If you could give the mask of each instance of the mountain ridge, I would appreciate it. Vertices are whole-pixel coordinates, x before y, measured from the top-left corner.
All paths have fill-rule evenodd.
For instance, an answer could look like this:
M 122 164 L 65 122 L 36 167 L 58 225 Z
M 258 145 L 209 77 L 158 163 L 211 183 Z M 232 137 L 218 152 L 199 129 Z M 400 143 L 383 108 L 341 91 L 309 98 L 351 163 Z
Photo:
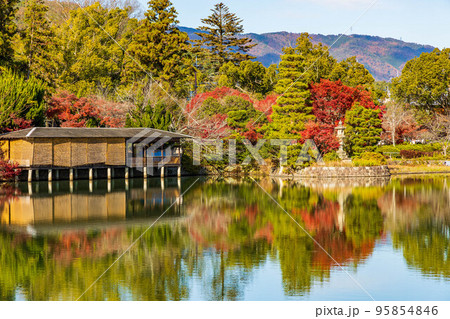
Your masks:
M 359 62 L 364 64 L 377 81 L 387 81 L 399 75 L 406 62 L 416 57 L 425 52 L 431 52 L 436 48 L 432 46 L 408 42 L 388 37 L 387 38 L 376 36 L 352 34 L 353 35 L 344 35 L 340 34 L 336 35 L 310 34 L 314 44 L 321 43 L 330 47 L 330 54 L 339 61 L 349 57 L 356 56 Z M 295 33 L 284 31 L 258 34 L 256 33 L 249 33 L 242 35 L 249 38 L 259 45 L 250 50 L 249 54 L 255 56 L 259 62 L 266 66 L 279 62 L 283 47 L 293 46 L 301 33 Z M 184 27 L 180 27 L 181 30 L 187 33 L 192 40 L 200 38 L 194 33 L 199 31 L 193 28 Z

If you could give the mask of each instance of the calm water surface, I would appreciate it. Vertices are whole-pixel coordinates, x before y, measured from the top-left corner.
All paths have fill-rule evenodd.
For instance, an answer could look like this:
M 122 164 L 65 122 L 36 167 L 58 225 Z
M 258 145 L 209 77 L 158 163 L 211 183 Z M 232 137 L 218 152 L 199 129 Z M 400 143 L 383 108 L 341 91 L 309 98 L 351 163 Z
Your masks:
M 192 185 L 196 179 L 166 179 L 162 186 L 159 179 L 122 181 L 64 182 L 22 184 L 15 186 L 2 185 L 0 191 L 0 300 L 75 300 L 140 236 L 136 244 L 99 280 L 83 295 L 82 300 L 370 300 L 369 294 L 377 300 L 450 300 L 450 177 L 429 177 L 397 178 L 390 181 L 378 180 L 331 184 L 300 181 L 292 182 L 269 179 L 258 180 L 259 186 L 253 180 L 203 179 Z M 282 210 L 265 192 L 269 193 L 286 211 Z

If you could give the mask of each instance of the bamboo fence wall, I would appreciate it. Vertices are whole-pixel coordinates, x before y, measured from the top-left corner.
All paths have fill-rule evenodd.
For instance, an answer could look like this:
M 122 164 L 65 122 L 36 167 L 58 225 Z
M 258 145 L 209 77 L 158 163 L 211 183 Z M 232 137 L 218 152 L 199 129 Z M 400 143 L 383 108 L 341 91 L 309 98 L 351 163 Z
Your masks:
M 0 145 L 4 153 L 8 155 L 8 159 L 24 167 L 69 167 L 92 166 L 126 166 L 126 144 L 124 138 L 35 138 L 28 140 L 20 140 L 2 141 Z

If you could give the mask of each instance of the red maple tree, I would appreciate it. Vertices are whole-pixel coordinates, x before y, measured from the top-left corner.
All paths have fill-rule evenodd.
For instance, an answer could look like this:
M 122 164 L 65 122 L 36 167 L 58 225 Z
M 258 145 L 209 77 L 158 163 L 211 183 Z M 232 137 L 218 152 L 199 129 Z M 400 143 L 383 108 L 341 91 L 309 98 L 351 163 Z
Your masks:
M 198 94 L 188 104 L 185 109 L 188 130 L 191 135 L 198 136 L 205 138 L 222 138 L 227 136 L 232 130 L 227 124 L 227 114 L 217 114 L 209 118 L 199 118 L 199 114 L 204 103 L 207 99 L 212 98 L 221 101 L 229 96 L 237 96 L 251 103 L 255 109 L 265 114 L 255 123 L 247 123 L 244 129 L 237 130 L 244 137 L 253 142 L 262 137 L 257 131 L 263 121 L 264 117 L 269 121 L 271 121 L 270 117 L 272 113 L 272 106 L 276 103 L 277 95 L 268 95 L 265 99 L 261 100 L 256 99 L 247 94 L 235 89 L 224 87 L 220 87 L 212 91 Z
M 53 125 L 64 127 L 123 127 L 125 120 L 125 112 L 123 107 L 119 108 L 117 103 L 114 103 L 95 98 L 87 98 L 85 97 L 79 98 L 68 92 L 62 92 L 52 97 L 48 103 L 49 107 L 46 113 L 47 118 L 53 121 Z
M 319 124 L 330 124 L 337 125 L 340 120 L 344 121 L 346 112 L 356 103 L 358 103 L 367 108 L 378 109 L 379 107 L 374 102 L 372 98 L 371 93 L 361 86 L 357 87 L 350 87 L 343 85 L 341 81 L 339 80 L 335 82 L 329 80 L 323 79 L 318 83 L 312 84 L 310 89 L 311 95 L 311 101 L 313 109 L 313 113 L 316 117 Z
M 327 153 L 332 150 L 336 150 L 339 146 L 334 130 L 340 121 L 344 122 L 346 113 L 356 102 L 367 108 L 376 109 L 383 109 L 383 106 L 376 105 L 373 100 L 371 93 L 361 86 L 355 87 L 344 86 L 340 80 L 335 82 L 329 80 L 323 79 L 318 83 L 312 84 L 310 88 L 311 96 L 310 100 L 316 120 L 307 124 L 305 130 L 302 134 L 303 139 L 313 139 L 322 153 Z
M 21 169 L 19 168 L 17 163 L 12 163 L 4 159 L 1 150 L 0 153 L 0 181 L 9 181 L 14 179 L 15 177 L 20 175 L 21 171 Z
M 314 140 L 315 143 L 319 150 L 324 154 L 328 153 L 339 148 L 339 142 L 336 136 L 335 131 L 335 125 L 331 124 L 321 124 L 316 122 L 310 121 L 305 125 L 305 129 L 302 133 L 302 143 L 306 140 L 310 139 Z
M 5 129 L 6 132 L 10 132 L 20 130 L 26 129 L 32 127 L 32 125 L 33 121 L 18 117 L 16 114 L 12 114 L 10 117 L 13 123 L 13 126 Z

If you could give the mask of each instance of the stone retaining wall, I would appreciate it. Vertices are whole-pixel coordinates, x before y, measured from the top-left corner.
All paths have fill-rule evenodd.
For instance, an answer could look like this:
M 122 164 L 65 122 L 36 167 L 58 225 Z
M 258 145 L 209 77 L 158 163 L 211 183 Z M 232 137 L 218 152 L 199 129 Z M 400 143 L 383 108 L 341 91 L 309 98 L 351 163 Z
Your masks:
M 389 177 L 391 174 L 388 166 L 376 166 L 374 167 L 309 167 L 305 169 L 294 175 L 294 177 L 309 178 L 336 178 L 359 177 Z
M 343 188 L 366 187 L 383 187 L 389 184 L 391 178 L 387 176 L 385 177 L 358 177 L 328 178 L 324 179 L 320 178 L 304 178 L 300 177 L 292 179 L 295 182 L 305 187 L 306 187 L 318 190 L 332 189 Z

